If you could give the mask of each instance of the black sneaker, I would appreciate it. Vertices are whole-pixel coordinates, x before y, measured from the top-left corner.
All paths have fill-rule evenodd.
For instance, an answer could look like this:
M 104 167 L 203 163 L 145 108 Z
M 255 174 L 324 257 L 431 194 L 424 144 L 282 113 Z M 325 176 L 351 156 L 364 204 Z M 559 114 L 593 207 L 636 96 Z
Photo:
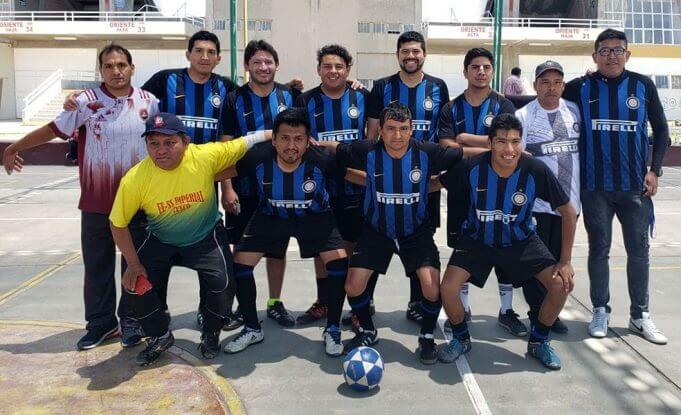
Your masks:
M 244 324 L 243 317 L 237 308 L 237 312 L 228 312 L 224 319 L 223 330 L 228 331 L 234 330 L 240 327 Z
M 202 330 L 204 322 L 204 318 L 203 313 L 199 310 L 198 309 L 196 317 L 197 323 L 197 327 Z
M 296 318 L 296 323 L 304 325 L 313 323 L 326 317 L 328 312 L 328 307 L 317 300 L 312 304 L 310 308 Z
M 368 331 L 360 330 L 360 332 L 352 339 L 344 345 L 343 353 L 346 354 L 356 348 L 362 346 L 371 346 L 378 343 L 377 331 Z
M 169 330 L 169 335 L 165 337 L 149 337 L 147 340 L 147 347 L 136 356 L 136 363 L 142 366 L 147 366 L 155 362 L 165 350 L 171 347 L 174 343 L 174 335 Z
M 557 317 L 554 323 L 551 327 L 550 330 L 555 333 L 560 334 L 564 334 L 568 333 L 569 330 L 565 323 L 563 322 L 558 318 Z
M 420 301 L 409 302 L 406 311 L 406 318 L 411 321 L 418 322 L 416 323 L 421 323 L 423 319 L 420 308 Z
M 119 333 L 119 328 L 117 322 L 115 325 L 111 326 L 94 327 L 94 328 L 88 330 L 86 334 L 77 342 L 77 350 L 86 350 L 91 349 L 96 347 L 100 344 L 105 340 L 117 336 Z
M 287 327 L 291 327 L 295 325 L 295 320 L 292 315 L 288 312 L 284 306 L 283 302 L 278 301 L 272 306 L 267 306 L 267 317 L 274 319 L 279 325 Z
M 121 334 L 120 343 L 123 348 L 127 348 L 135 346 L 141 343 L 143 335 L 142 329 L 137 326 L 121 326 Z
M 434 340 L 434 338 L 419 337 L 418 341 L 419 345 L 417 351 L 421 363 L 428 365 L 434 364 L 438 361 L 438 357 Z
M 201 342 L 198 347 L 199 351 L 205 359 L 212 359 L 216 357 L 219 353 L 220 349 L 219 338 L 219 331 L 217 332 L 210 332 L 202 333 L 201 338 Z
M 528 332 L 526 326 L 518 319 L 519 315 L 515 313 L 513 309 L 509 309 L 503 314 L 500 312 L 498 316 L 498 324 L 503 327 L 513 335 L 519 337 L 527 336 Z

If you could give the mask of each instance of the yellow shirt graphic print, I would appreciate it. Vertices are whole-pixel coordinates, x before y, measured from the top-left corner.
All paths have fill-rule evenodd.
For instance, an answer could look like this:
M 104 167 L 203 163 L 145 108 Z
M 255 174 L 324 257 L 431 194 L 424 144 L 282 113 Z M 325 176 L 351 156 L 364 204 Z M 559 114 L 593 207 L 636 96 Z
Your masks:
M 179 166 L 172 170 L 161 169 L 148 157 L 130 170 L 123 178 L 115 199 L 110 218 L 114 226 L 123 228 L 127 226 L 137 211 L 141 209 L 146 213 L 150 231 L 162 242 L 174 246 L 187 246 L 197 243 L 209 234 L 221 217 L 218 209 L 214 184 L 214 178 L 217 173 L 232 165 L 246 153 L 245 140 L 237 139 L 225 143 L 189 144 Z

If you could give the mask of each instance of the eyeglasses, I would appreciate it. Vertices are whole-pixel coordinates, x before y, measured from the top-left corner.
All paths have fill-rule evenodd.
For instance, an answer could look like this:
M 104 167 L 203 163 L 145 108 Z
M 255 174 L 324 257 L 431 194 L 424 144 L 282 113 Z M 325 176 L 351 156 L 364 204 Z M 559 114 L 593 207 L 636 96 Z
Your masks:
M 620 56 L 624 54 L 627 50 L 625 48 L 619 47 L 612 48 L 602 47 L 604 48 L 600 48 L 597 52 L 600 56 L 606 57 L 610 55 L 612 53 L 616 56 Z

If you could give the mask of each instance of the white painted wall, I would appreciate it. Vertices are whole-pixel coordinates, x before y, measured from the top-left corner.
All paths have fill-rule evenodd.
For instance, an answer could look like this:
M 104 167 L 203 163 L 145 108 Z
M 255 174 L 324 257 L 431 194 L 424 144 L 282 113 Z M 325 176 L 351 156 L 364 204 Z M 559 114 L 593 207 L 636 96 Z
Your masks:
M 456 55 L 428 54 L 424 66 L 424 71 L 429 74 L 441 78 L 446 82 L 449 92 L 450 97 L 453 98 L 461 94 L 466 88 L 467 82 L 463 76 L 463 65 L 464 55 Z
M 0 66 L 0 79 L 2 79 L 2 90 L 0 98 L 0 119 L 12 119 L 16 118 L 15 93 L 14 55 L 13 50 L 9 44 L 0 43 Z
M 140 86 L 146 82 L 152 75 L 160 70 L 165 69 L 184 67 L 188 67 L 188 62 L 185 57 L 185 50 L 152 50 L 130 49 L 135 67 L 135 74 L 132 81 L 134 86 Z
M 61 68 L 66 79 L 82 79 L 93 74 L 96 69 L 96 62 L 97 50 L 93 48 L 74 49 L 60 48 L 14 48 L 14 67 L 16 86 L 15 92 L 16 100 L 16 118 L 20 118 L 23 107 L 23 98 L 57 69 Z

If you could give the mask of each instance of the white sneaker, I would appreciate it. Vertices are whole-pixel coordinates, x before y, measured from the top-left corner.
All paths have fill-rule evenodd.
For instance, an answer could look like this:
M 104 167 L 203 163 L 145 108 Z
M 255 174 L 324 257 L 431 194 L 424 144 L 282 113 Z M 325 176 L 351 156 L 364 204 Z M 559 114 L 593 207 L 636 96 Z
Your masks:
M 655 325 L 648 312 L 642 312 L 642 318 L 638 319 L 629 318 L 629 330 L 644 337 L 644 338 L 652 343 L 662 345 L 667 344 L 668 340 Z
M 237 353 L 247 348 L 248 346 L 262 342 L 264 339 L 264 333 L 262 329 L 256 330 L 244 327 L 237 337 L 227 343 L 224 349 L 224 353 Z
M 332 356 L 338 356 L 342 355 L 343 351 L 343 346 L 341 342 L 341 332 L 336 326 L 332 326 L 324 330 L 323 335 L 323 340 L 325 344 L 325 350 L 327 355 Z
M 607 336 L 608 326 L 610 314 L 607 312 L 605 307 L 595 307 L 593 310 L 593 315 L 591 323 L 589 324 L 588 331 L 591 336 L 597 338 L 603 338 Z

